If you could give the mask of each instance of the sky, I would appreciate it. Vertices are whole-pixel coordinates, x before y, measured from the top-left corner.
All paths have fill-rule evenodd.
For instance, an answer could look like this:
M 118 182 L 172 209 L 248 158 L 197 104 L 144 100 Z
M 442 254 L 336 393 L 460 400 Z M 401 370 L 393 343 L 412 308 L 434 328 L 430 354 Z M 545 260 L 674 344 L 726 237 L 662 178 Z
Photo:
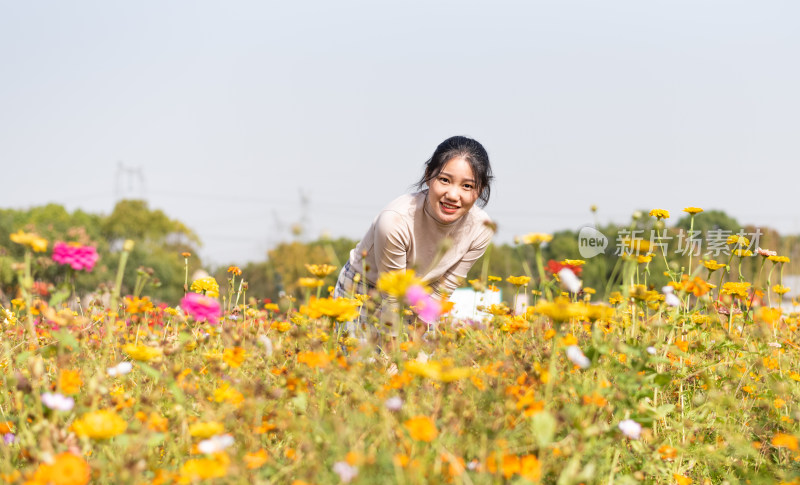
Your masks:
M 487 148 L 496 178 L 487 212 L 499 225 L 496 242 L 510 242 L 518 234 L 574 229 L 594 221 L 589 207 L 596 204 L 600 223 L 626 223 L 635 209 L 667 208 L 676 220 L 686 206 L 724 210 L 741 223 L 776 229 L 783 234 L 800 234 L 800 215 L 796 200 L 800 154 L 800 28 L 800 1 L 493 1 L 371 0 L 317 1 L 44 1 L 0 1 L 0 208 L 26 208 L 52 202 L 107 215 L 121 198 L 140 198 L 193 229 L 204 243 L 198 253 L 211 265 L 265 260 L 267 249 L 292 238 L 291 225 L 302 222 L 305 240 L 325 235 L 360 239 L 382 207 L 412 188 L 438 143 L 455 134 L 473 137 Z

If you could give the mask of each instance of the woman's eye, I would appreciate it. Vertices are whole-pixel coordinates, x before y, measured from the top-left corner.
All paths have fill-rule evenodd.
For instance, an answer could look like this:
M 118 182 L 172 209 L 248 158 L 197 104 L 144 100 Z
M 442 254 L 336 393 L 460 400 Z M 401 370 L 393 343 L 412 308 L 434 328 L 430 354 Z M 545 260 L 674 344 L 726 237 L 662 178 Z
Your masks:
M 439 180 L 442 183 L 448 183 L 449 181 L 448 179 L 444 177 L 440 177 Z
M 473 185 L 469 184 L 464 184 L 464 188 L 467 190 L 472 190 L 474 188 Z

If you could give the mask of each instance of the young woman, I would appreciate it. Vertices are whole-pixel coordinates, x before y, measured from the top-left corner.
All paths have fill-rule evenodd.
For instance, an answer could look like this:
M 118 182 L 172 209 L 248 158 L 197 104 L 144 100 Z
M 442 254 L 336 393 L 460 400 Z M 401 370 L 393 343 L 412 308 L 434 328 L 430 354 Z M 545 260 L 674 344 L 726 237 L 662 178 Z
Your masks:
M 473 265 L 484 253 L 493 236 L 493 224 L 481 207 L 488 203 L 493 176 L 487 152 L 479 142 L 462 136 L 454 136 L 441 143 L 426 163 L 424 173 L 416 185 L 418 192 L 401 196 L 390 203 L 377 216 L 363 238 L 351 252 L 349 259 L 340 272 L 334 295 L 338 297 L 365 294 L 374 289 L 379 276 L 384 272 L 413 269 L 423 282 L 431 287 L 434 298 L 441 299 L 455 290 Z M 380 322 L 393 321 L 386 311 L 386 303 L 393 303 L 385 297 Z

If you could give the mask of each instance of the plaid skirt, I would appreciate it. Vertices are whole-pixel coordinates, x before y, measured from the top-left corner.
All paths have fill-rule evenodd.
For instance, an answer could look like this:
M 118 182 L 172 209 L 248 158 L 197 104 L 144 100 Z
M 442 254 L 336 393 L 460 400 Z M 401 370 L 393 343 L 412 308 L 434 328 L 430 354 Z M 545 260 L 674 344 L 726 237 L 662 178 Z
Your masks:
M 353 298 L 357 295 L 365 295 L 370 293 L 376 287 L 366 282 L 364 277 L 356 271 L 347 261 L 340 272 L 333 294 L 334 298 Z M 366 343 L 370 339 L 374 340 L 378 337 L 376 329 L 369 322 L 369 313 L 365 306 L 362 305 L 359 315 L 355 320 L 341 323 L 337 323 L 337 332 L 341 330 L 349 337 L 353 337 L 359 340 L 362 344 Z M 356 278 L 357 274 L 361 277 Z
M 364 277 L 355 271 L 348 261 L 345 264 L 340 272 L 334 291 L 334 297 L 337 298 L 343 297 L 350 298 L 357 294 L 366 294 L 375 289 L 374 285 L 368 283 Z M 358 282 L 355 281 L 358 274 L 360 277 Z

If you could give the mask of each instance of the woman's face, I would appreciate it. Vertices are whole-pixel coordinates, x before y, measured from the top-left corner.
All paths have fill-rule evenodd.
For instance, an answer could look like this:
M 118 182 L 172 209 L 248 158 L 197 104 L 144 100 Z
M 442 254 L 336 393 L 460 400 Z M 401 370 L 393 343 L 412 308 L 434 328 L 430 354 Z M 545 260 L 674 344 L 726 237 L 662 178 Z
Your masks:
M 427 199 L 430 213 L 440 222 L 447 224 L 458 220 L 468 212 L 478 198 L 477 182 L 470 164 L 463 158 L 453 158 L 446 163 L 439 174 L 428 182 L 429 191 Z

